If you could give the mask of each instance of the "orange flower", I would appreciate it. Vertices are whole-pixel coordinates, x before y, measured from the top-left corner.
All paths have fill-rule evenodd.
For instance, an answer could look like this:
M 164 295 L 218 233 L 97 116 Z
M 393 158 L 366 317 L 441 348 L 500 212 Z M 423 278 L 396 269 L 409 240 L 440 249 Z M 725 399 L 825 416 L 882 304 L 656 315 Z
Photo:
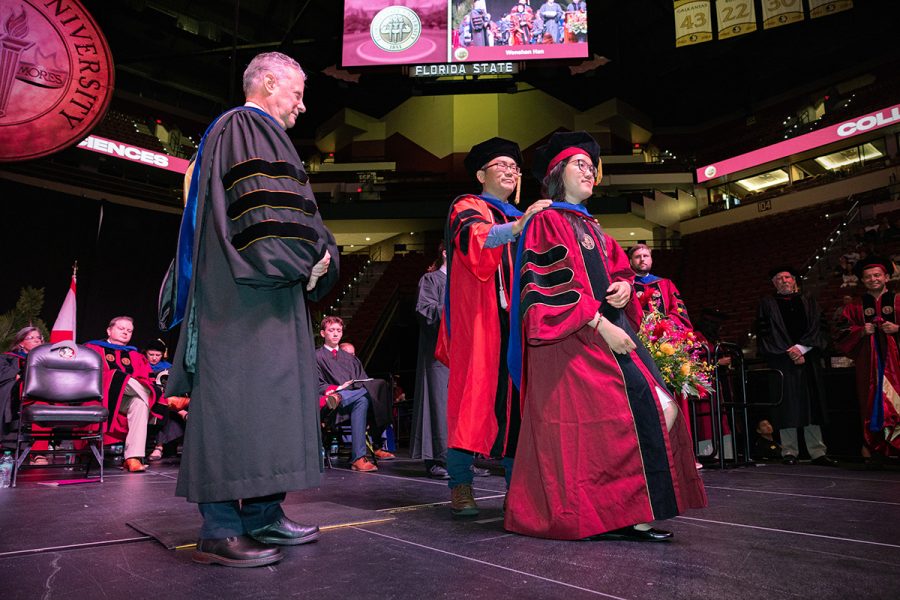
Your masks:
M 659 350 L 664 354 L 668 356 L 674 355 L 676 351 L 675 347 L 669 342 L 664 342 L 659 346 Z
M 687 376 L 690 375 L 691 371 L 691 367 L 690 363 L 683 363 L 680 368 L 680 371 L 683 376 Z

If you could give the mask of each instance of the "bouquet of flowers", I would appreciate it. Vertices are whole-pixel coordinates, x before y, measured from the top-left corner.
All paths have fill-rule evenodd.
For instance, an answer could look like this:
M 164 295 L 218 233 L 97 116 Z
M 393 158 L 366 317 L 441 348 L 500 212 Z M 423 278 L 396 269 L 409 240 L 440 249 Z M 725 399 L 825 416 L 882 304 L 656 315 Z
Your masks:
M 649 351 L 668 386 L 676 392 L 691 396 L 705 397 L 712 391 L 712 385 L 710 379 L 714 367 L 700 358 L 703 348 L 693 332 L 685 330 L 654 308 L 644 315 L 638 335 Z
M 585 12 L 575 11 L 577 12 L 568 13 L 566 17 L 565 28 L 568 31 L 573 34 L 583 34 L 587 33 L 587 28 L 588 24 Z

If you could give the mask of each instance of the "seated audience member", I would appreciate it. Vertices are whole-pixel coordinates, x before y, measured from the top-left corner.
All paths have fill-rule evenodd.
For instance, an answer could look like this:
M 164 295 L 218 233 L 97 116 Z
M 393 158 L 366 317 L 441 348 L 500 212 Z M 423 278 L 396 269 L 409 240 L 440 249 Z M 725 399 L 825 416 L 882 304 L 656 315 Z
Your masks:
M 150 415 L 161 417 L 162 407 L 157 406 L 161 395 L 154 384 L 148 359 L 136 347 L 128 345 L 133 335 L 133 318 L 126 316 L 112 318 L 107 329 L 107 340 L 92 340 L 85 344 L 103 357 L 104 404 L 109 412 L 109 419 L 105 434 L 105 442 L 116 443 L 123 440 L 125 444 L 123 469 L 131 473 L 144 472 L 147 467 L 142 463 L 146 453 L 147 427 Z
M 152 428 L 156 441 L 154 448 L 148 458 L 152 461 L 161 460 L 165 456 L 177 456 L 177 442 L 184 436 L 186 412 L 184 408 L 178 410 L 170 406 L 167 410 L 163 410 L 164 415 L 162 419 L 153 424 Z M 173 366 L 167 359 L 167 346 L 161 339 L 155 339 L 146 344 L 144 353 L 149 363 L 154 382 L 160 390 L 164 389 L 168 370 Z M 168 403 L 168 397 L 164 403 Z
M 15 430 L 12 426 L 13 421 L 17 421 L 20 408 L 22 386 L 27 355 L 31 350 L 44 343 L 43 335 L 38 328 L 29 326 L 17 331 L 9 350 L 0 357 L 0 439 L 9 434 L 14 434 Z M 40 454 L 31 454 L 30 464 L 39 465 L 45 465 L 49 462 L 47 456 Z M 39 440 L 32 445 L 32 452 L 39 452 L 47 450 L 49 446 L 47 440 Z M 33 426 L 33 431 L 49 431 L 37 426 Z
M 841 256 L 839 259 L 839 272 L 842 278 L 841 288 L 852 287 L 856 287 L 858 284 L 858 278 L 853 271 L 853 266 L 846 256 Z
M 351 437 L 353 449 L 350 466 L 353 470 L 367 472 L 377 470 L 377 466 L 370 461 L 366 451 L 365 432 L 367 424 L 371 424 L 372 439 L 379 444 L 385 428 L 392 423 L 392 404 L 388 382 L 381 380 L 361 381 L 370 379 L 358 358 L 340 348 L 340 341 L 343 334 L 343 321 L 339 317 L 327 316 L 323 319 L 320 333 L 325 344 L 316 351 L 321 399 L 320 406 L 338 410 L 338 414 L 349 414 L 351 422 Z M 395 458 L 393 454 L 377 447 L 374 451 L 375 459 L 388 460 Z
M 774 429 L 771 423 L 768 419 L 761 419 L 758 423 L 755 430 L 757 435 L 753 448 L 752 453 L 754 459 L 767 461 L 780 459 L 782 455 L 782 450 L 780 445 L 774 438 Z
M 144 353 L 149 363 L 151 372 L 155 374 L 171 368 L 172 364 L 167 360 L 167 345 L 157 338 L 147 344 Z
M 355 349 L 354 345 L 348 342 L 341 342 L 339 345 L 339 349 L 355 357 Z

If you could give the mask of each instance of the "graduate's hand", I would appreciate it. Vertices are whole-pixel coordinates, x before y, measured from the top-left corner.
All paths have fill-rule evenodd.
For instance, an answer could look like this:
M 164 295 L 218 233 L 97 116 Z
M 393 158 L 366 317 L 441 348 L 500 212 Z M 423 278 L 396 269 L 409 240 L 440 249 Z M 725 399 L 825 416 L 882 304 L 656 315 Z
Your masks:
M 616 308 L 622 308 L 629 302 L 631 295 L 631 286 L 627 282 L 619 281 L 611 284 L 607 289 L 607 294 L 606 299 L 610 304 Z
M 543 199 L 535 202 L 527 208 L 522 217 L 515 221 L 511 231 L 516 235 L 520 234 L 529 219 L 535 214 L 552 204 L 552 200 L 547 199 Z
M 796 363 L 797 359 L 803 356 L 802 351 L 795 345 L 788 349 L 787 353 L 790 359 Z
M 866 334 L 870 335 L 874 334 L 875 330 L 875 327 L 873 323 L 865 323 L 864 326 L 864 330 Z
M 794 364 L 799 366 L 805 364 L 805 358 L 802 354 L 799 358 L 793 360 Z
M 892 335 L 897 333 L 900 329 L 900 328 L 897 324 L 886 321 L 881 325 L 881 330 L 886 334 Z
M 614 352 L 618 354 L 627 354 L 636 349 L 636 345 L 628 334 L 621 328 L 613 324 L 605 318 L 600 320 L 597 331 Z

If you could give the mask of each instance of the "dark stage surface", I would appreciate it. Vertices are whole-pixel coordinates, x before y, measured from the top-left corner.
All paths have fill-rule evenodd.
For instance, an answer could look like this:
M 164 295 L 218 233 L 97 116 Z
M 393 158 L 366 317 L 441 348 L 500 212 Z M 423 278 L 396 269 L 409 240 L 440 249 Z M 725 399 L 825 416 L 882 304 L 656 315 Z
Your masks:
M 144 475 L 127 475 L 109 468 L 106 482 L 56 487 L 42 485 L 29 476 L 15 489 L 0 489 L 0 597 L 4 599 L 69 598 L 163 599 L 298 598 L 519 599 L 627 598 L 900 599 L 900 471 L 863 471 L 861 466 L 842 468 L 774 465 L 703 473 L 711 505 L 662 524 L 676 533 L 673 543 L 563 542 L 527 538 L 503 531 L 501 515 L 504 479 L 496 475 L 474 481 L 482 512 L 478 521 L 451 520 L 446 482 L 425 479 L 417 461 L 382 462 L 378 474 L 362 474 L 340 469 L 326 471 L 321 489 L 289 494 L 284 509 L 295 519 L 314 512 L 315 522 L 332 524 L 315 544 L 285 548 L 286 558 L 277 565 L 255 569 L 233 569 L 193 564 L 189 550 L 170 550 L 125 523 L 138 520 L 167 526 L 190 541 L 200 520 L 194 506 L 173 496 L 177 466 L 156 464 Z

